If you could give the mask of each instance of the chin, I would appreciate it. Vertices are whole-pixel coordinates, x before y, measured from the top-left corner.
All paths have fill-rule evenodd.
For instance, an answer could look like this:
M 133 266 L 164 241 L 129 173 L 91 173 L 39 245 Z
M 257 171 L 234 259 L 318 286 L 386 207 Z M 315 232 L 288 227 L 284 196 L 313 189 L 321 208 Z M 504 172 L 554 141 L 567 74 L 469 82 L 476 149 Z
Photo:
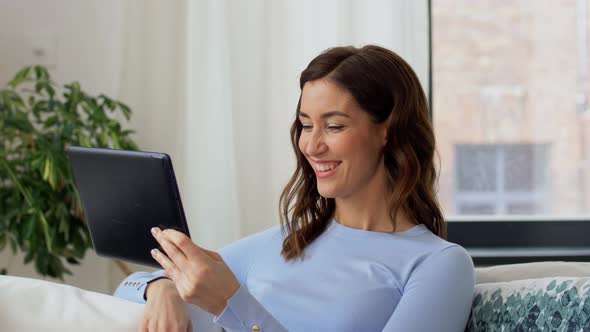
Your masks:
M 335 198 L 338 196 L 338 192 L 332 188 L 324 188 L 318 187 L 318 192 L 322 197 L 327 198 Z

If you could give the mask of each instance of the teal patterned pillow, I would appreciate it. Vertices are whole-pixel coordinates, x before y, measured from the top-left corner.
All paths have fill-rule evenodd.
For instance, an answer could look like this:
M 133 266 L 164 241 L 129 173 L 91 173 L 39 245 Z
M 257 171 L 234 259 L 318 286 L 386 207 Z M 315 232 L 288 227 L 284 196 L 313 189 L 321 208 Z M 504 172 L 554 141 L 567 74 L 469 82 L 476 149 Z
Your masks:
M 476 285 L 471 314 L 465 331 L 491 332 L 536 331 L 549 331 L 590 332 L 590 278 L 557 277 L 553 278 L 530 279 L 496 283 L 486 283 Z

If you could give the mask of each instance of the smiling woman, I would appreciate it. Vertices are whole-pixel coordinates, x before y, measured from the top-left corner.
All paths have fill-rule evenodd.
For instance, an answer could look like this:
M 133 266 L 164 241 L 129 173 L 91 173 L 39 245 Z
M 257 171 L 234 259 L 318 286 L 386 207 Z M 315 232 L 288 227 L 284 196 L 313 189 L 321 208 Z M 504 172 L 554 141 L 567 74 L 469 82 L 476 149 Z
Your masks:
M 436 176 L 433 159 L 435 142 L 425 95 L 415 74 L 409 65 L 395 53 L 377 46 L 367 46 L 361 49 L 346 47 L 330 49 L 313 60 L 301 75 L 300 84 L 302 91 L 297 109 L 298 117 L 291 127 L 291 139 L 298 161 L 297 170 L 281 197 L 283 220 L 287 220 L 290 203 L 297 197 L 295 204 L 301 207 L 295 210 L 286 227 L 290 232 L 282 252 L 286 259 L 301 255 L 305 246 L 322 233 L 333 215 L 344 225 L 379 231 L 405 230 L 417 224 L 424 224 L 433 233 L 442 237 L 446 236 L 446 227 L 434 191 Z M 323 203 L 315 212 L 316 201 Z M 309 219 L 307 215 L 311 211 L 316 213 Z
M 151 254 L 165 270 L 155 273 L 135 273 L 122 283 L 115 295 L 146 304 L 142 331 L 184 331 L 191 327 L 191 319 L 183 305 L 188 302 L 211 314 L 210 320 L 231 331 L 463 331 L 469 315 L 474 286 L 474 271 L 471 259 L 462 247 L 445 241 L 446 226 L 434 192 L 436 176 L 433 160 L 435 145 L 425 96 L 414 72 L 406 62 L 394 53 L 381 47 L 369 45 L 362 48 L 338 47 L 327 50 L 314 59 L 302 73 L 300 81 L 301 93 L 291 131 L 291 141 L 298 164 L 280 199 L 281 225 L 243 239 L 223 248 L 217 253 L 199 247 L 180 232 L 154 229 L 153 234 L 167 255 L 155 248 Z

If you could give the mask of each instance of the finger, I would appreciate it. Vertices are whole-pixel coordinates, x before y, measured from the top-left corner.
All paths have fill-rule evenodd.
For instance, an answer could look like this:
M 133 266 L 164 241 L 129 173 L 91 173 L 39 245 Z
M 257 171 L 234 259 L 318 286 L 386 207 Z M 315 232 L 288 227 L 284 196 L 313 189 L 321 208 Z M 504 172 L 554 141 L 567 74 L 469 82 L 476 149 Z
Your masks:
M 161 236 L 165 238 L 177 246 L 185 255 L 187 257 L 191 259 L 195 258 L 200 259 L 209 258 L 197 245 L 192 242 L 190 238 L 183 233 L 172 229 L 167 229 L 161 232 Z
M 168 331 L 170 330 L 167 325 L 167 320 L 162 317 L 160 317 L 157 322 L 156 327 L 153 331 L 155 332 L 158 331 L 158 332 L 163 331 Z M 152 332 L 151 329 L 150 332 Z
M 172 261 L 165 255 L 157 249 L 152 249 L 151 253 L 153 258 L 163 267 L 167 276 L 174 280 L 174 278 L 177 274 L 178 269 Z
M 181 269 L 185 266 L 187 262 L 187 258 L 183 252 L 174 244 L 166 239 L 162 238 L 159 242 L 161 245 L 164 251 L 173 262 L 177 266 Z
M 177 247 L 169 238 L 170 237 L 169 233 L 161 230 L 157 227 L 152 227 L 151 232 L 154 237 L 168 256 L 181 268 L 185 265 L 188 259 L 184 252 Z
M 148 332 L 148 321 L 144 318 L 143 318 L 140 324 L 138 331 L 141 332 Z
M 158 329 L 157 322 L 156 320 L 152 318 L 149 323 L 148 327 L 148 331 L 151 332 L 159 331 Z

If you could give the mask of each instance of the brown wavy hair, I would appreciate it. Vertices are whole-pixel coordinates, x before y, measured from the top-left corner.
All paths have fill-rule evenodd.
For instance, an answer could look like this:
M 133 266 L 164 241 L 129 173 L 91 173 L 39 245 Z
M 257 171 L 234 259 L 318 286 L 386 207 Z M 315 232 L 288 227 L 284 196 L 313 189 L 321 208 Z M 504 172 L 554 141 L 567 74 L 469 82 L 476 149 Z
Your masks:
M 392 51 L 375 45 L 367 45 L 359 49 L 351 46 L 330 48 L 314 58 L 300 75 L 300 87 L 302 91 L 306 82 L 322 79 L 327 79 L 349 91 L 374 123 L 382 123 L 392 116 L 384 149 L 384 162 L 391 191 L 389 211 L 394 229 L 398 212 L 402 209 L 415 224 L 424 224 L 432 233 L 446 239 L 446 225 L 436 196 L 437 172 L 434 164 L 435 140 L 429 114 L 427 99 L 416 75 L 408 63 Z M 287 261 L 298 257 L 304 259 L 304 249 L 325 230 L 335 210 L 335 199 L 321 196 L 318 191 L 314 170 L 298 147 L 303 126 L 297 117 L 301 103 L 300 95 L 295 119 L 290 130 L 291 141 L 297 160 L 296 170 L 280 196 L 279 207 L 281 229 L 285 237 L 281 254 Z

